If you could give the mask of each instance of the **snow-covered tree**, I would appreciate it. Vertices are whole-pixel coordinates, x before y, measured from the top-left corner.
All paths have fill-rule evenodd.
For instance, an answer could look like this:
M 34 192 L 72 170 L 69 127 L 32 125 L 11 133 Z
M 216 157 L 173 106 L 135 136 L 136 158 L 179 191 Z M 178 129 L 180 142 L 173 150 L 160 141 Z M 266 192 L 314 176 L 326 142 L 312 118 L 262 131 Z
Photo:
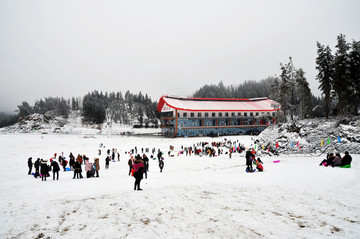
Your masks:
M 332 79 L 333 71 L 334 73 L 333 66 L 333 58 L 330 47 L 328 46 L 326 47 L 318 42 L 317 43 L 317 49 L 318 47 L 317 53 L 318 55 L 316 59 L 316 68 L 318 71 L 316 78 L 320 83 L 319 88 L 324 96 L 325 104 L 325 110 L 326 118 L 330 117 L 329 116 L 330 109 L 331 95 L 332 83 L 333 85 Z

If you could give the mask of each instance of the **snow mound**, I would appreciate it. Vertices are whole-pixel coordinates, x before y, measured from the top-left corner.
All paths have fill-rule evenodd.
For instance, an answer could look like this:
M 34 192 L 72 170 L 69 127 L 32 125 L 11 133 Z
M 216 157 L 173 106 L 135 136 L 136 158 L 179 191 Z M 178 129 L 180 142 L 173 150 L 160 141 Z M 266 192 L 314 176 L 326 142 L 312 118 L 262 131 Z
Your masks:
M 269 153 L 298 154 L 321 154 L 327 152 L 341 152 L 348 151 L 354 154 L 360 154 L 360 117 L 351 117 L 353 118 L 322 119 L 303 120 L 295 122 L 274 125 L 268 128 L 261 133 L 258 138 L 257 144 L 263 146 L 263 151 L 269 151 Z
M 158 128 L 145 128 L 135 129 L 130 125 L 121 124 L 108 120 L 102 124 L 94 124 L 83 122 L 83 119 L 79 110 L 75 111 L 72 111 L 67 118 L 57 116 L 53 116 L 51 112 L 48 112 L 44 114 L 32 114 L 21 119 L 16 124 L 6 127 L 0 129 L 0 134 L 28 133 L 37 134 L 63 134 L 92 135 L 96 134 L 105 135 L 118 135 L 141 134 L 158 134 L 161 130 Z

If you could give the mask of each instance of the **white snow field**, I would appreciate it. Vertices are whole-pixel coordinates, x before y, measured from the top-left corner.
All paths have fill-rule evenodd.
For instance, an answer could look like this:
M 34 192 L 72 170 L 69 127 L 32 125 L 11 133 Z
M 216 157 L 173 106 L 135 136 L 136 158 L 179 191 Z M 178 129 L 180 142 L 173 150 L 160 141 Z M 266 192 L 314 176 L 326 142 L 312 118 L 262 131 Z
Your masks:
M 311 156 L 307 155 L 262 157 L 264 172 L 246 173 L 244 155 L 234 154 L 230 160 L 226 154 L 214 158 L 184 155 L 172 157 L 166 156 L 170 145 L 175 146 L 175 151 L 179 151 L 181 146 L 189 146 L 201 141 L 222 141 L 224 138 L 177 138 L 109 136 L 15 134 L 11 135 L 0 135 L 0 175 L 1 179 L 0 196 L 0 238 L 197 238 L 360 238 L 360 207 L 359 155 L 352 155 L 353 159 L 352 168 L 327 168 L 318 165 L 325 156 Z M 92 162 L 97 153 L 101 142 L 105 145 L 100 158 L 101 169 L 99 178 L 72 179 L 73 172 L 60 172 L 59 181 L 53 181 L 52 176 L 45 182 L 28 175 L 27 161 L 28 157 L 49 159 L 56 153 L 64 152 L 67 159 L 70 152 L 74 154 L 86 154 Z M 165 163 L 164 172 L 160 173 L 157 161 L 150 159 L 148 178 L 141 181 L 142 191 L 134 191 L 134 178 L 128 175 L 127 155 L 123 153 L 135 146 L 139 149 L 149 147 L 161 148 L 165 153 Z M 105 149 L 117 148 L 121 153 L 121 162 L 110 162 L 110 168 L 105 170 Z M 237 140 L 249 147 L 253 140 L 249 136 L 230 136 L 231 141 Z

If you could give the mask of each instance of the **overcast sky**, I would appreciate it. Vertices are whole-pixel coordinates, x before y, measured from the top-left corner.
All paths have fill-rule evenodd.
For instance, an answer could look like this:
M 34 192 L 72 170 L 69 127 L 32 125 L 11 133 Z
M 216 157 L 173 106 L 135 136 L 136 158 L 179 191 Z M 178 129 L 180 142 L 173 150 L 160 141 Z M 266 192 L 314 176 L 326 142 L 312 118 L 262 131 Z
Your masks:
M 335 51 L 336 37 L 341 33 L 345 34 L 347 41 L 360 40 L 360 0 L 297 0 L 229 1 L 225 0 L 213 1 L 181 0 L 147 1 L 88 1 L 64 0 L 58 1 L 0 0 L 0 111 L 14 111 L 23 100 L 33 104 L 38 99 L 50 96 L 70 97 L 81 96 L 93 90 L 106 91 L 126 91 L 147 93 L 154 100 L 165 94 L 183 96 L 189 96 L 196 90 L 205 84 L 217 84 L 222 80 L 225 85 L 238 84 L 246 80 L 257 80 L 280 74 L 279 63 L 287 63 L 291 55 L 296 68 L 303 68 L 314 95 L 320 95 L 316 79 L 315 60 L 317 53 L 316 41 L 328 45 Z

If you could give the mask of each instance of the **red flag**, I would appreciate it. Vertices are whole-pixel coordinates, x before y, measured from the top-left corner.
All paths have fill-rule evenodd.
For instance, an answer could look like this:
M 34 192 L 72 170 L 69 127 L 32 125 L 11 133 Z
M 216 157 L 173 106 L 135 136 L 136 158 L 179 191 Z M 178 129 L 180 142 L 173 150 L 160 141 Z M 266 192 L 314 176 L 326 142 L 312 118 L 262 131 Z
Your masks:
M 271 146 L 268 146 L 268 150 L 267 153 L 269 153 L 270 147 Z
M 299 147 L 299 140 L 297 143 L 297 147 Z
M 276 146 L 276 148 L 279 148 L 279 145 L 277 141 Z

